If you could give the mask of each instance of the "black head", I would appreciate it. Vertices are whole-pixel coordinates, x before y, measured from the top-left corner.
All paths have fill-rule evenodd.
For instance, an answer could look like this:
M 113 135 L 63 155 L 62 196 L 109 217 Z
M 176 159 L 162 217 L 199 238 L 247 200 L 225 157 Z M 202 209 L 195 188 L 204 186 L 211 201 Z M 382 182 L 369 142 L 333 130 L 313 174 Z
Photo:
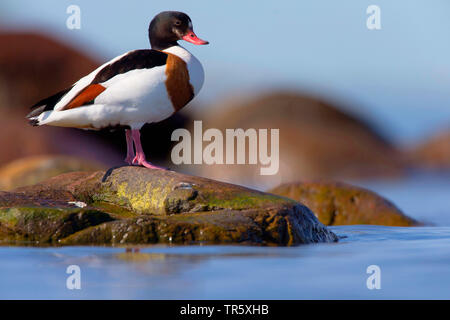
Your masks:
M 157 50 L 163 50 L 169 47 L 176 45 L 178 40 L 184 40 L 197 45 L 201 45 L 208 44 L 208 42 L 198 38 L 193 31 L 192 21 L 185 13 L 174 11 L 164 11 L 154 17 L 149 26 L 149 36 L 151 47 Z

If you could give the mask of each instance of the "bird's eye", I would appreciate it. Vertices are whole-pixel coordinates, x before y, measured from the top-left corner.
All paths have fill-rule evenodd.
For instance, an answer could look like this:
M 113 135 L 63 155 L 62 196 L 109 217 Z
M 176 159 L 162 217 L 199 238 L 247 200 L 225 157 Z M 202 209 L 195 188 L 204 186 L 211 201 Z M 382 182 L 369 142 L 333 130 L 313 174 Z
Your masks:
M 177 20 L 177 22 L 176 20 L 174 24 L 177 26 L 180 26 L 181 25 L 181 21 Z

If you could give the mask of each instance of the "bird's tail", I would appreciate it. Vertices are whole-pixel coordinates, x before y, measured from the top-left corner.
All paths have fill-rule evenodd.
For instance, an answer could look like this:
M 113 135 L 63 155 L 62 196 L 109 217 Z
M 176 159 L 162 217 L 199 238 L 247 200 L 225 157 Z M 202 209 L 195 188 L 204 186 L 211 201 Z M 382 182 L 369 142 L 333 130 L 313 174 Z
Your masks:
M 30 125 L 34 126 L 38 126 L 40 125 L 39 120 L 39 115 L 41 115 L 45 110 L 46 105 L 45 107 L 45 105 L 35 109 L 26 116 L 26 117 L 28 120 Z
M 73 86 L 72 86 L 55 94 L 51 96 L 41 100 L 32 106 L 31 109 L 33 109 L 26 117 L 29 121 L 30 125 L 37 126 L 41 125 L 39 122 L 40 115 L 47 111 L 53 110 L 56 104 L 71 90 Z
M 32 126 L 40 126 L 39 121 L 37 118 L 30 118 L 32 119 L 27 119 L 29 120 L 29 124 Z

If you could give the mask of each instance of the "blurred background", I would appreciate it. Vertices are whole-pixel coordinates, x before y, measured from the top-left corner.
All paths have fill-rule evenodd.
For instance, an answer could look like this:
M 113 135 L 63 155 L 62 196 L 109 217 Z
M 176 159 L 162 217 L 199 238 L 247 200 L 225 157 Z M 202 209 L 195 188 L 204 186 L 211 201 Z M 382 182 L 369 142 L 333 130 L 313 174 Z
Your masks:
M 149 47 L 147 32 L 149 21 L 162 10 L 177 10 L 189 13 L 197 35 L 210 41 L 210 46 L 183 45 L 200 59 L 206 71 L 205 84 L 199 96 L 178 114 L 158 124 L 148 125 L 143 129 L 144 148 L 149 160 L 179 171 L 249 186 L 264 190 L 288 181 L 326 179 L 360 181 L 408 179 L 418 172 L 437 176 L 450 171 L 450 43 L 447 39 L 450 31 L 450 21 L 446 15 L 450 7 L 449 1 L 362 1 L 261 1 L 255 2 L 231 1 L 132 1 L 112 3 L 108 1 L 41 1 L 8 0 L 0 2 L 0 172 L 0 190 L 7 190 L 67 171 L 90 170 L 124 164 L 125 141 L 123 132 L 89 132 L 73 129 L 29 126 L 24 117 L 35 102 L 68 86 L 106 61 L 129 50 Z M 178 167 L 170 162 L 171 132 L 177 128 L 192 128 L 193 120 L 203 120 L 203 128 L 280 128 L 280 171 L 274 176 L 259 176 L 260 165 L 190 165 Z M 381 30 L 368 30 L 366 7 L 376 3 L 381 9 Z M 67 29 L 66 21 L 70 15 L 66 11 L 71 4 L 81 8 L 81 29 Z

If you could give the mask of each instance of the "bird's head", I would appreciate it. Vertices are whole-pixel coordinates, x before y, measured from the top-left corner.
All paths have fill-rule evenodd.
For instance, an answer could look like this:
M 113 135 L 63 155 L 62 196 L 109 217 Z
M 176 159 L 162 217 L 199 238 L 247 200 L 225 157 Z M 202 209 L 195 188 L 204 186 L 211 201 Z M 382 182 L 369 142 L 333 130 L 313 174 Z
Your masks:
M 152 48 L 158 50 L 162 50 L 177 44 L 177 41 L 182 40 L 198 45 L 205 45 L 210 43 L 197 37 L 193 30 L 192 22 L 189 16 L 184 13 L 176 11 L 164 11 L 154 17 L 149 26 L 149 37 Z

